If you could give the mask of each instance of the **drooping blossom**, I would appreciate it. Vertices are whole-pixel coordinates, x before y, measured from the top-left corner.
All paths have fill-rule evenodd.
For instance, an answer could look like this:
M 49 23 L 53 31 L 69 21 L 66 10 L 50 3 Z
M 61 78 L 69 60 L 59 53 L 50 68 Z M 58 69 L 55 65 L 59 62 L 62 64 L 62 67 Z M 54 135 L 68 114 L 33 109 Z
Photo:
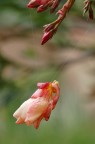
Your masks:
M 27 125 L 34 125 L 35 128 L 38 128 L 42 119 L 45 119 L 47 122 L 49 118 L 52 110 L 54 109 L 57 103 L 59 98 L 60 90 L 59 85 L 57 81 L 55 81 L 53 82 L 39 83 L 37 84 L 38 88 L 29 99 L 24 102 L 16 111 L 13 115 L 16 119 L 17 119 L 16 124 L 21 124 L 25 123 Z

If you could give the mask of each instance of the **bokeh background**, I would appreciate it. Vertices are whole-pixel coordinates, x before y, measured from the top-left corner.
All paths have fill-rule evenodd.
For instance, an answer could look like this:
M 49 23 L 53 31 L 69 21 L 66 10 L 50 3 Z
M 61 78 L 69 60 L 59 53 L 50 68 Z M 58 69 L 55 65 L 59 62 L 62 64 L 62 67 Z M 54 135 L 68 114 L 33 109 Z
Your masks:
M 95 144 L 95 20 L 91 21 L 87 18 L 87 14 L 84 18 L 82 13 L 83 7 L 83 1 L 81 0 L 77 1 L 60 27 L 58 31 L 54 37 L 48 43 L 43 46 L 40 45 L 41 38 L 43 34 L 42 30 L 43 30 L 42 26 L 47 23 L 51 22 L 58 17 L 54 14 L 50 15 L 48 10 L 43 13 L 37 14 L 36 10 L 31 10 L 26 7 L 28 1 L 26 0 L 21 1 L 17 0 L 4 0 L 0 2 L 0 144 L 52 144 Z M 59 81 L 61 92 L 59 101 L 48 122 L 43 121 L 37 131 L 32 126 L 28 127 L 24 125 L 16 125 L 15 120 L 12 115 L 17 108 L 27 99 L 28 99 L 37 88 L 36 84 L 39 82 L 53 81 L 55 79 Z

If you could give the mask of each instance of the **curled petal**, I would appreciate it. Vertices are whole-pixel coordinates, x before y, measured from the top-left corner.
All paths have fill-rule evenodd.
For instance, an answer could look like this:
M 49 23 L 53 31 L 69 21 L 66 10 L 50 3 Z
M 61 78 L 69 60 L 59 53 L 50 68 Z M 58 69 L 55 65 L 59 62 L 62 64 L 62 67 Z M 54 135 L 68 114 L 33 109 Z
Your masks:
M 37 83 L 38 88 L 41 89 L 47 88 L 49 86 L 50 82 L 45 82 L 47 83 Z
M 44 117 L 47 122 L 49 120 L 52 109 L 52 104 L 50 103 L 48 107 L 44 116 Z
M 40 116 L 40 118 L 36 120 L 33 124 L 36 129 L 38 129 L 41 121 L 43 118 L 43 116 Z

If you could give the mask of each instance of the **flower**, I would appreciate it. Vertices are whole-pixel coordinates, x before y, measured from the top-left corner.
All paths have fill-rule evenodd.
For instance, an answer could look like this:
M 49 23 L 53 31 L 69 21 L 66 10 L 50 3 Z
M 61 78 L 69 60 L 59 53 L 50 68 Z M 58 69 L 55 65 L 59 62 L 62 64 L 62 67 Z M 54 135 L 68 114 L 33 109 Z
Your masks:
M 21 124 L 26 123 L 26 125 L 31 125 L 33 124 L 36 129 L 38 128 L 42 119 L 45 119 L 47 122 L 50 116 L 51 112 L 55 107 L 59 98 L 59 96 L 60 90 L 59 85 L 57 81 L 55 81 L 53 82 L 39 83 L 37 84 L 38 88 L 34 94 L 19 107 L 13 115 L 13 117 L 15 117 L 17 119 L 16 124 Z

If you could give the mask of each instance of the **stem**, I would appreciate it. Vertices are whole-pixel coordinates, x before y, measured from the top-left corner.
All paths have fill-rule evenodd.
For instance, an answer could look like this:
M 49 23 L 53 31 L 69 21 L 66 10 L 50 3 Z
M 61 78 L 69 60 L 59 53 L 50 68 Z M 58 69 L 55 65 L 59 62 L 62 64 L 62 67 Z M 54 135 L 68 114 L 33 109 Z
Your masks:
M 58 19 L 60 19 L 60 22 L 62 22 L 64 18 L 66 17 L 67 12 L 69 12 L 69 10 L 71 9 L 72 6 L 72 7 L 75 1 L 75 0 L 67 0 L 67 2 L 64 4 L 61 10 L 59 10 L 59 13 L 60 14 Z M 60 13 L 60 12 L 62 12 Z M 62 13 L 62 14 L 61 14 Z
M 66 16 L 67 12 L 69 12 L 69 11 L 73 5 L 75 1 L 76 0 L 67 0 L 67 1 L 63 6 L 58 12 L 59 16 L 57 20 L 53 22 L 56 24 L 56 29 L 57 29 Z

